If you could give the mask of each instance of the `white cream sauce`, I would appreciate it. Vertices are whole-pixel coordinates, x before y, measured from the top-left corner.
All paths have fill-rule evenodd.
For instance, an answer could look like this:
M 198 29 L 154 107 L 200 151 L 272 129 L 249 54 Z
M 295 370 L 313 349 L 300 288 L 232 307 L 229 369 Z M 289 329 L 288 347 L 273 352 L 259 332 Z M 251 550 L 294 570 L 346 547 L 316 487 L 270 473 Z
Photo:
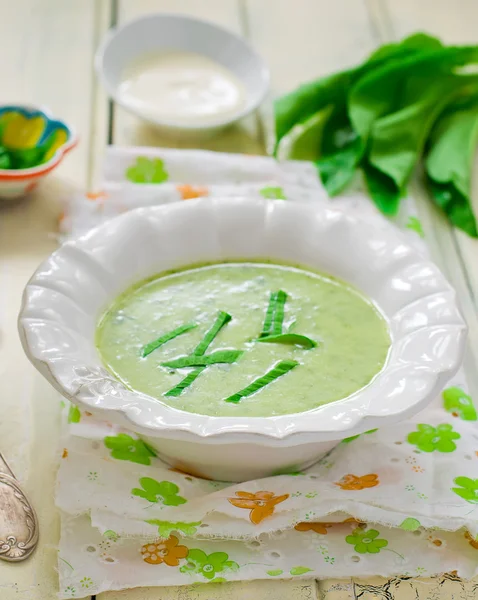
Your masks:
M 124 102 L 147 117 L 170 121 L 174 123 L 195 124 L 211 124 L 238 113 L 246 105 L 246 92 L 243 84 L 233 73 L 218 63 L 205 56 L 193 53 L 172 51 L 142 55 L 127 66 L 122 75 L 122 82 L 120 86 L 120 94 Z

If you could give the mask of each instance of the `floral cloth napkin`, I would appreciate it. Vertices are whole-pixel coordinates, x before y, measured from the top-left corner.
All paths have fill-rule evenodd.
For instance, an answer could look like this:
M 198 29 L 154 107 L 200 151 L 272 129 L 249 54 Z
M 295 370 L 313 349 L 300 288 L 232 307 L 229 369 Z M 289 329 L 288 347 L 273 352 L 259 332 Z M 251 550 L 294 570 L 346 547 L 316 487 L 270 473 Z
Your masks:
M 142 586 L 196 584 L 237 580 L 309 577 L 319 578 L 376 575 L 428 576 L 451 571 L 466 579 L 478 574 L 478 444 L 477 409 L 467 392 L 464 375 L 461 371 L 439 397 L 424 411 L 411 420 L 343 440 L 337 447 L 308 470 L 238 484 L 210 481 L 169 467 L 156 458 L 154 451 L 134 435 L 73 406 L 65 406 L 63 450 L 58 478 L 57 503 L 63 517 L 59 553 L 60 598 L 79 598 L 104 591 Z M 103 191 L 70 198 L 59 224 L 64 236 L 77 235 L 127 209 L 205 196 L 255 195 L 285 201 L 329 202 L 312 164 L 304 162 L 277 162 L 269 158 L 196 151 L 111 147 L 106 154 Z M 422 230 L 411 199 L 405 201 L 397 223 L 411 242 L 426 252 Z M 383 219 L 362 194 L 336 199 L 333 203 L 383 223 Z

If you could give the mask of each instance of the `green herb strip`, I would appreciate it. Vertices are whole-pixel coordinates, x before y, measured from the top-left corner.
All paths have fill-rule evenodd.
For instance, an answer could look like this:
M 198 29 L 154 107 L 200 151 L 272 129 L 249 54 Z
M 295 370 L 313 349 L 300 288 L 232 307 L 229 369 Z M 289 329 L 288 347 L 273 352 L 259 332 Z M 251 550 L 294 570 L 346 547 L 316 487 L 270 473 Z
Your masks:
M 205 335 L 202 341 L 201 341 L 193 352 L 194 355 L 199 356 L 204 354 L 208 348 L 220 331 L 224 325 L 225 325 L 233 318 L 227 312 L 220 311 L 216 320 L 212 327 L 210 329 Z
M 199 367 L 190 373 L 184 378 L 174 387 L 172 388 L 163 395 L 173 397 L 177 397 L 181 395 L 184 390 L 191 385 L 202 372 L 206 367 Z
M 257 340 L 258 342 L 273 343 L 292 345 L 300 346 L 304 348 L 309 349 L 313 348 L 317 346 L 317 342 L 303 335 L 291 333 L 285 333 L 287 334 L 274 335 L 270 335 L 266 337 L 262 337 Z
M 226 324 L 233 318 L 227 312 L 220 311 L 213 326 L 209 330 L 193 352 L 194 356 L 202 356 L 225 324 Z M 193 383 L 206 367 L 202 366 L 190 373 L 180 382 L 174 387 L 164 394 L 166 396 L 179 396 L 188 387 Z
M 175 329 L 161 336 L 152 342 L 143 347 L 142 354 L 143 358 L 149 355 L 155 350 L 163 345 L 169 341 L 197 327 L 197 324 L 189 323 L 178 327 Z
M 284 311 L 285 305 L 287 298 L 286 292 L 279 290 L 277 293 L 277 298 L 276 298 L 274 318 L 273 320 L 271 332 L 274 335 L 281 335 L 282 331 L 284 316 Z
M 162 366 L 174 369 L 201 366 L 205 366 L 222 363 L 235 363 L 243 353 L 243 351 L 237 350 L 219 350 L 211 354 L 199 356 L 195 355 L 184 356 L 162 364 Z
M 240 402 L 242 398 L 252 395 L 260 389 L 266 386 L 287 373 L 299 364 L 297 361 L 291 360 L 285 360 L 278 363 L 264 375 L 252 382 L 249 386 L 225 399 L 225 402 L 234 403 Z
M 271 293 L 262 331 L 260 335 L 260 338 L 272 335 L 282 334 L 282 329 L 284 317 L 284 308 L 287 297 L 286 292 L 279 290 L 279 291 Z
M 275 309 L 275 305 L 277 300 L 277 296 L 278 292 L 272 292 L 270 296 L 268 307 L 266 313 L 262 333 L 261 331 L 260 337 L 264 337 L 271 334 L 272 325 Z

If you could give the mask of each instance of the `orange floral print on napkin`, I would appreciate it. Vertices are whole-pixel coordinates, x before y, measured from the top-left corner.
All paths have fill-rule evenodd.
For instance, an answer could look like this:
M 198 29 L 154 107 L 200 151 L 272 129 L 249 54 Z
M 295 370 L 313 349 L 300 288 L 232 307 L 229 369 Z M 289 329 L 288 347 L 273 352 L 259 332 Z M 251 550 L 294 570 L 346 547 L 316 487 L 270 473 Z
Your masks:
M 250 510 L 249 518 L 251 522 L 257 525 L 258 524 L 265 519 L 271 516 L 274 512 L 276 504 L 283 502 L 289 498 L 289 494 L 285 494 L 280 496 L 274 496 L 274 492 L 260 491 L 254 494 L 249 492 L 240 491 L 236 491 L 237 498 L 228 498 L 228 500 L 232 505 L 236 507 Z
M 339 481 L 334 484 L 338 486 L 343 490 L 362 490 L 367 488 L 371 488 L 376 486 L 380 484 L 377 474 L 367 474 L 362 476 L 358 476 L 351 474 L 347 474 Z
M 182 545 L 178 545 L 178 538 L 172 535 L 166 540 L 162 540 L 152 543 L 146 544 L 141 547 L 141 552 L 144 562 L 155 565 L 164 563 L 169 566 L 175 567 L 179 565 L 179 559 L 185 558 L 188 554 L 188 548 Z
M 295 530 L 303 532 L 309 531 L 313 531 L 318 534 L 327 535 L 327 529 L 338 523 L 313 522 L 298 522 L 294 527 Z
M 64 447 L 62 455 L 62 459 L 64 459 L 68 457 L 68 450 L 65 448 Z
M 100 200 L 105 200 L 108 196 L 107 192 L 102 191 L 98 191 L 100 192 L 90 192 L 86 194 L 86 198 L 89 200 L 93 201 Z
M 197 198 L 208 195 L 208 189 L 205 187 L 194 187 L 185 183 L 184 185 L 178 185 L 176 189 L 180 193 L 183 200 L 187 200 Z

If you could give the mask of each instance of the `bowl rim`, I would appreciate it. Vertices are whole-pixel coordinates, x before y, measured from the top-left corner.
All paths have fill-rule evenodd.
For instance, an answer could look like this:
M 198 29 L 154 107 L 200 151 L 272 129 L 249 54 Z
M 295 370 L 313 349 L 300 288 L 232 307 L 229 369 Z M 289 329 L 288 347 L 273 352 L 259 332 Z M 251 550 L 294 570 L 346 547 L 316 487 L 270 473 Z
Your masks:
M 222 26 L 207 19 L 171 12 L 153 12 L 130 20 L 123 24 L 113 27 L 106 33 L 95 54 L 94 63 L 96 74 L 101 81 L 108 95 L 125 110 L 143 120 L 160 127 L 194 132 L 222 127 L 235 122 L 250 114 L 260 106 L 268 94 L 270 83 L 270 71 L 265 61 L 249 42 L 241 36 Z M 187 23 L 191 26 L 199 25 L 207 25 L 229 36 L 242 44 L 253 56 L 258 66 L 258 71 L 261 75 L 262 89 L 259 89 L 255 100 L 248 106 L 230 116 L 203 124 L 187 123 L 145 115 L 133 108 L 129 103 L 124 101 L 118 91 L 118 86 L 110 85 L 104 66 L 104 57 L 109 45 L 118 34 L 136 24 L 153 19 L 164 19 L 172 18 Z
M 61 161 L 65 155 L 77 145 L 79 140 L 75 130 L 66 121 L 54 117 L 52 113 L 48 108 L 25 104 L 6 104 L 0 106 L 0 114 L 9 110 L 18 112 L 32 116 L 36 114 L 44 116 L 47 121 L 57 123 L 65 128 L 68 133 L 68 138 L 66 142 L 59 147 L 49 161 L 34 167 L 23 169 L 0 169 L 0 181 L 17 181 L 33 179 L 46 174 L 53 170 Z
M 67 242 L 42 263 L 25 287 L 18 323 L 21 341 L 28 358 L 56 389 L 70 400 L 93 413 L 142 434 L 154 437 L 220 443 L 230 436 L 239 442 L 253 441 L 265 445 L 279 445 L 285 441 L 290 445 L 340 439 L 400 420 L 419 412 L 459 369 L 464 351 L 467 328 L 456 304 L 456 293 L 436 266 L 408 243 L 391 224 L 386 224 L 386 242 L 397 248 L 405 248 L 412 258 L 411 264 L 431 273 L 423 277 L 427 284 L 434 278 L 438 278 L 441 290 L 431 293 L 427 285 L 421 286 L 419 298 L 407 301 L 402 308 L 412 306 L 418 312 L 424 308 L 417 301 L 440 298 L 448 311 L 441 307 L 437 313 L 438 322 L 420 326 L 403 336 L 403 340 L 418 332 L 427 334 L 427 350 L 437 342 L 435 336 L 438 328 L 445 332 L 445 345 L 452 343 L 453 354 L 437 364 L 415 359 L 415 364 L 408 358 L 405 366 L 411 387 L 396 390 L 397 380 L 389 375 L 397 376 L 392 367 L 403 377 L 404 368 L 401 364 L 405 351 L 394 362 L 389 359 L 379 375 L 389 374 L 388 389 L 386 380 L 379 393 L 379 377 L 347 398 L 321 406 L 311 411 L 271 417 L 211 417 L 172 408 L 143 393 L 129 390 L 102 367 L 90 367 L 82 355 L 79 371 L 58 375 L 56 359 L 50 352 L 48 334 L 41 333 L 37 340 L 36 325 L 58 325 L 56 335 L 59 343 L 71 336 L 71 330 L 60 319 L 55 323 L 51 308 L 45 309 L 35 303 L 35 293 L 39 287 L 56 291 L 55 281 L 56 259 L 71 261 L 75 254 L 82 253 L 81 268 L 98 278 L 106 276 L 105 266 L 87 250 L 97 247 L 95 240 L 101 239 L 102 248 L 110 247 L 134 226 L 150 227 L 150 216 L 167 227 L 167 213 L 194 220 L 196 211 L 228 211 L 228 205 L 259 207 L 267 214 L 306 211 L 305 217 L 315 216 L 317 220 L 329 219 L 332 228 L 341 220 L 367 240 L 372 232 L 384 238 L 383 228 L 338 208 L 299 202 L 282 202 L 252 198 L 201 198 L 196 200 L 135 209 L 108 221 L 75 240 Z M 63 301 L 76 306 L 78 289 L 60 292 Z M 120 292 L 116 291 L 107 301 L 111 302 Z M 87 345 L 94 347 L 94 341 L 88 338 Z M 414 285 L 411 273 L 408 282 Z M 396 340 L 392 337 L 391 352 Z M 79 262 L 70 263 L 69 270 Z

